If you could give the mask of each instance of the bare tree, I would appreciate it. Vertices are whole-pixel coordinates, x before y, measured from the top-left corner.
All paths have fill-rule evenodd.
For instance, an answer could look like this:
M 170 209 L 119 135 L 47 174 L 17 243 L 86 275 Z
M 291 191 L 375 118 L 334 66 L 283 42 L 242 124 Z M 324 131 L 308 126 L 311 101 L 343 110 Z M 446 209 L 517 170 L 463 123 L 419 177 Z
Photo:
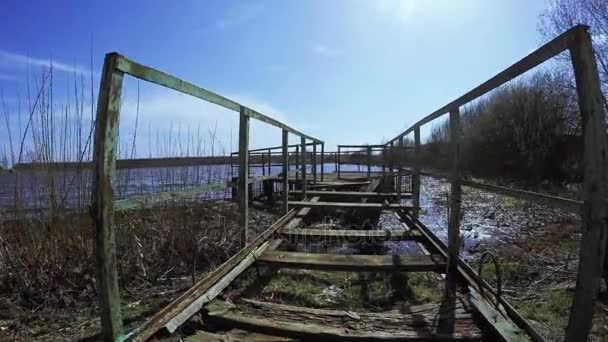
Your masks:
M 608 91 L 608 1 L 604 0 L 553 0 L 547 10 L 541 15 L 540 19 L 539 30 L 544 39 L 549 40 L 578 24 L 584 24 L 590 26 L 595 52 L 599 67 L 601 84 L 605 95 Z M 565 68 L 571 69 L 570 65 L 569 56 L 564 55 L 562 60 L 568 62 L 563 64 Z

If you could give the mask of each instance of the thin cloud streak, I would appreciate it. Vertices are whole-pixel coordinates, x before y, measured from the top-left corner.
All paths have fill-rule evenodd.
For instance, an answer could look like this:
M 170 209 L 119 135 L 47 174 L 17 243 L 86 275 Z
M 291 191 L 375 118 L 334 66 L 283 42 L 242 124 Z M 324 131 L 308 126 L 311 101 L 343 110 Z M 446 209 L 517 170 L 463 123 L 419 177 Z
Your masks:
M 61 62 L 49 59 L 45 59 L 32 57 L 0 49 L 0 62 L 4 61 L 5 62 L 10 65 L 14 65 L 23 66 L 27 65 L 34 66 L 39 66 L 47 68 L 52 68 L 56 71 L 60 71 L 64 72 L 86 74 L 90 73 L 90 69 L 76 64 L 75 65 L 71 65 Z

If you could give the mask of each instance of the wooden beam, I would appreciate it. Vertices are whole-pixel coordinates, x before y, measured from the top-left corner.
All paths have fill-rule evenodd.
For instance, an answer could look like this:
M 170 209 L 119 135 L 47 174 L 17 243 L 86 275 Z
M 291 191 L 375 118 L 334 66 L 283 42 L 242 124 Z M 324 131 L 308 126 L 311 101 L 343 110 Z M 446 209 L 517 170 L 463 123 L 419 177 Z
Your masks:
M 460 237 L 461 201 L 461 180 L 460 161 L 461 135 L 460 114 L 458 108 L 455 108 L 450 111 L 449 125 L 450 123 L 450 144 L 452 156 L 452 168 L 450 176 L 451 189 L 450 193 L 449 204 L 448 241 L 448 263 L 446 281 L 446 296 L 451 297 L 456 297 L 458 275 L 457 266 L 457 261 L 459 257 Z
M 398 197 L 396 192 L 389 193 L 379 192 L 355 191 L 342 191 L 320 190 L 311 190 L 307 191 L 307 195 L 322 196 L 333 196 L 356 197 L 388 198 Z M 301 191 L 291 191 L 294 193 L 301 193 Z M 409 193 L 405 196 L 412 196 Z M 362 185 L 370 184 L 366 182 L 367 183 Z
M 461 181 L 463 186 L 471 187 L 477 189 L 499 194 L 510 197 L 532 202 L 537 204 L 556 207 L 575 213 L 581 213 L 583 202 L 581 201 L 540 193 L 491 184 L 463 179 Z M 436 178 L 449 179 L 449 175 L 421 171 L 419 175 Z
M 582 235 L 580 245 L 580 253 L 577 277 L 577 282 L 565 337 L 566 341 L 585 341 L 593 324 L 593 316 L 601 278 L 603 274 L 608 278 L 608 273 L 604 264 L 606 256 L 606 245 L 608 238 L 608 228 L 606 219 L 608 215 L 608 153 L 603 99 L 591 37 L 587 29 L 577 31 L 574 42 L 569 48 L 574 69 L 584 140 L 584 182 L 583 186 L 584 202 Z
M 248 155 L 249 133 L 249 117 L 243 113 L 243 107 L 241 111 L 239 123 L 239 167 L 238 190 L 239 218 L 239 224 L 241 233 L 240 238 L 241 249 L 247 244 L 248 233 L 249 203 L 248 179 L 249 175 L 249 160 Z
M 371 180 L 371 146 L 367 146 L 366 152 L 367 154 L 367 161 L 366 159 L 367 165 L 367 178 L 370 182 Z
M 192 316 L 198 312 L 205 304 L 209 303 L 214 299 L 235 279 L 252 265 L 270 246 L 270 242 L 264 242 L 263 244 L 247 255 L 234 267 L 215 284 L 211 287 L 168 322 L 165 327 L 169 333 L 173 333 Z
M 500 315 L 505 315 L 502 311 L 506 312 L 506 318 L 510 319 L 519 327 L 526 331 L 530 336 L 534 342 L 544 342 L 543 336 L 542 338 L 531 325 L 511 304 L 502 297 L 497 296 L 496 291 L 483 279 L 478 276 L 475 270 L 462 259 L 458 257 L 458 269 L 459 273 L 466 281 L 470 288 L 476 289 L 479 293 L 482 289 L 484 294 L 483 299 L 487 298 L 491 302 L 499 302 Z M 397 215 L 413 230 L 418 230 L 422 234 L 434 253 L 437 253 L 445 258 L 448 258 L 447 245 L 417 219 L 412 216 L 411 213 L 404 211 L 396 211 Z
M 332 229 L 288 229 L 280 232 L 291 240 L 300 240 L 304 239 L 319 240 L 335 240 L 358 241 L 418 241 L 422 239 L 422 236 L 419 232 L 415 231 L 401 229 L 387 230 L 354 230 Z
M 117 271 L 116 266 L 116 250 L 113 197 L 114 193 L 114 181 L 116 169 L 116 156 L 118 136 L 119 115 L 123 77 L 123 73 L 116 69 L 119 58 L 117 54 L 112 53 L 105 56 L 104 64 L 99 92 L 95 128 L 95 135 L 93 155 L 93 179 L 91 215 L 95 226 L 95 245 L 97 284 L 97 289 L 102 327 L 102 333 L 104 341 L 112 341 L 119 340 L 123 333 L 123 329 Z
M 411 207 L 401 205 L 397 203 L 370 203 L 348 202 L 320 202 L 312 203 L 304 201 L 290 201 L 289 204 L 294 207 L 300 207 L 304 206 L 314 208 L 328 208 L 351 209 L 369 209 L 386 210 L 411 209 Z
M 447 113 L 453 108 L 459 108 L 498 87 L 506 83 L 559 54 L 567 49 L 577 33 L 585 31 L 588 26 L 581 25 L 577 25 L 562 34 L 525 57 L 480 85 L 460 97 L 437 110 L 417 122 L 405 131 L 401 133 L 388 142 L 391 143 L 402 137 L 410 133 L 417 127 L 419 127 L 436 119 Z
M 290 210 L 287 214 L 283 216 L 248 245 L 221 265 L 167 306 L 159 311 L 141 326 L 135 329 L 129 336 L 131 341 L 138 342 L 146 341 L 164 327 L 168 322 L 185 309 L 207 291 L 239 263 L 250 253 L 267 241 L 275 232 L 283 228 L 296 214 L 296 210 Z
M 263 254 L 258 260 L 258 262 L 279 267 L 324 270 L 347 271 L 392 271 L 396 270 L 410 272 L 444 272 L 446 266 L 444 258 L 439 256 L 405 255 L 351 255 L 307 253 L 277 251 Z
M 283 189 L 282 193 L 283 209 L 284 213 L 288 213 L 288 207 L 289 185 L 288 179 L 289 175 L 289 168 L 288 145 L 288 134 L 289 134 L 287 130 L 282 130 L 282 157 L 283 161 L 282 174 L 282 185 Z
M 296 135 L 313 141 L 320 142 L 320 140 L 307 135 L 281 122 L 240 104 L 223 96 L 205 89 L 166 73 L 133 61 L 121 55 L 115 54 L 117 59 L 116 69 L 140 79 L 166 87 L 210 102 L 231 110 L 236 111 L 248 117 L 250 117 L 279 128 L 284 129 Z

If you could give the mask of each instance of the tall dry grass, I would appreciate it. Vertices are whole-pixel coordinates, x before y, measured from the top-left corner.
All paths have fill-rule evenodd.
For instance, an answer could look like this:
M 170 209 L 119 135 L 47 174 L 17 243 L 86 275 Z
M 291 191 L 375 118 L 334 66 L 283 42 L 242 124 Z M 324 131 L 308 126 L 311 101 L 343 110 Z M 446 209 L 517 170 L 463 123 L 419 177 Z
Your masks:
M 91 187 L 90 167 L 95 111 L 95 76 L 92 70 L 88 77 L 74 72 L 68 84 L 69 96 L 58 97 L 56 75 L 52 66 L 34 78 L 28 72 L 26 106 L 19 101 L 14 113 L 2 96 L 2 112 L 9 143 L 0 150 L 3 169 L 0 173 L 0 267 L 0 297 L 7 297 L 24 308 L 35 310 L 45 307 L 66 307 L 95 301 L 94 228 L 88 215 Z M 230 196 L 229 190 L 199 195 L 188 200 L 168 201 L 150 209 L 137 210 L 116 214 L 118 267 L 122 287 L 128 294 L 176 278 L 189 278 L 225 259 L 236 251 L 238 231 L 234 204 L 222 200 Z M 116 200 L 162 191 L 170 191 L 227 180 L 230 169 L 224 165 L 195 165 L 189 166 L 118 169 L 116 181 Z M 148 143 L 148 151 L 163 157 L 200 157 L 228 154 L 224 146 L 217 141 L 216 127 L 184 131 L 171 125 L 166 133 L 159 128 Z M 144 113 L 139 112 L 139 83 L 133 136 L 120 136 L 118 155 L 125 160 L 138 156 L 136 143 Z M 72 162 L 68 167 L 62 167 L 60 162 Z

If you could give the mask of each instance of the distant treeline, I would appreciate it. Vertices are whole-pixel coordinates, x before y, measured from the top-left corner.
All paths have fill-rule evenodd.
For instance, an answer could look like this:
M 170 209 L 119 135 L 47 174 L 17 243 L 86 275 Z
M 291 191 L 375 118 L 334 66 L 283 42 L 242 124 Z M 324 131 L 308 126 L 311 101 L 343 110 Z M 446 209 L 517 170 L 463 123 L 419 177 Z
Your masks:
M 520 80 L 500 88 L 483 99 L 461 110 L 462 140 L 461 154 L 463 171 L 471 176 L 513 179 L 537 184 L 546 180 L 554 182 L 576 182 L 582 179 L 582 158 L 583 148 L 577 99 L 574 86 L 564 76 L 545 73 L 538 73 L 530 77 Z M 453 154 L 449 145 L 450 135 L 449 120 L 433 127 L 430 139 L 421 147 L 423 167 L 445 170 L 450 168 Z M 408 152 L 408 158 L 413 157 Z

